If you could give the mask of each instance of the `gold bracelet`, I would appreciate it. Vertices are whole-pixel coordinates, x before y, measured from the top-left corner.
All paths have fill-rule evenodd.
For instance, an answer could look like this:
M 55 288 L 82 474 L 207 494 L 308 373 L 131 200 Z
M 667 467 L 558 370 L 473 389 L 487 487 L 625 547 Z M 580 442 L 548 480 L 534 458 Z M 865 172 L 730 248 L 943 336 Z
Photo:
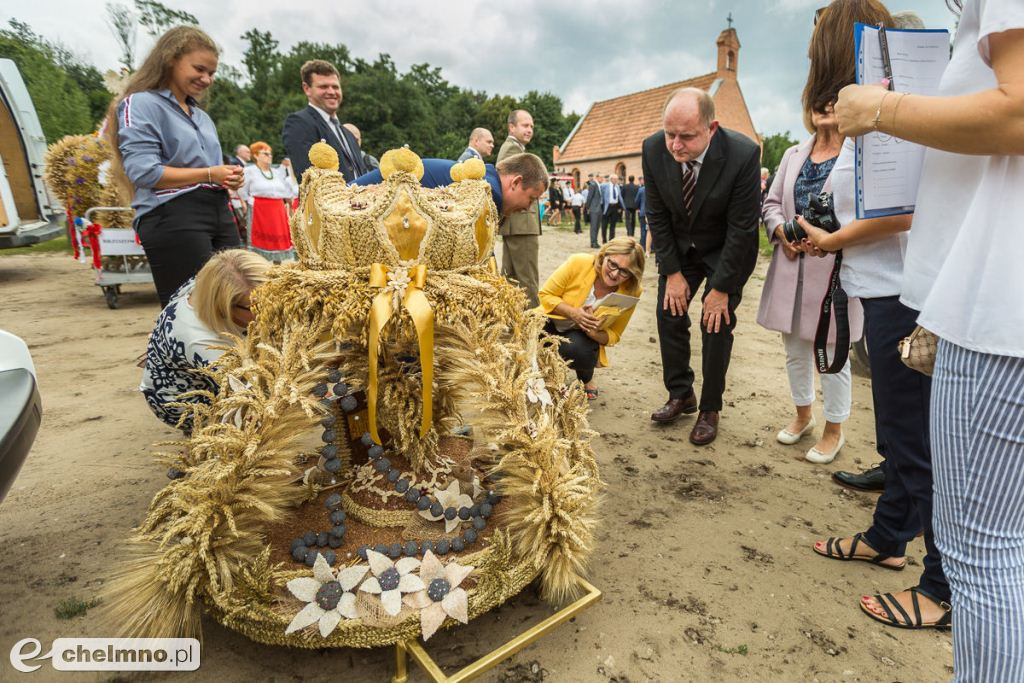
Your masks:
M 884 104 L 885 98 L 891 93 L 888 91 L 884 93 L 882 98 L 878 106 L 872 125 L 872 130 L 878 131 L 878 126 L 880 122 L 881 115 Z
M 208 184 L 212 184 L 212 176 L 211 167 L 207 167 L 208 180 Z
M 899 107 L 902 100 L 908 93 L 901 93 L 899 98 L 894 108 L 892 120 L 892 128 L 891 132 L 895 135 L 896 127 L 896 115 Z

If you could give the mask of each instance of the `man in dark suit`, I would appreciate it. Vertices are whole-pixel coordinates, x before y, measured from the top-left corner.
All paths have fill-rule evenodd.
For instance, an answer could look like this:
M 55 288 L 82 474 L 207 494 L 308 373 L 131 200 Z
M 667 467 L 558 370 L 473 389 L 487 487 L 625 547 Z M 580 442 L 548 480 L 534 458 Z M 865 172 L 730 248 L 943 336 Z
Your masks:
M 613 174 L 609 176 L 608 182 L 602 185 L 602 222 L 601 227 L 602 243 L 606 243 L 615 237 L 615 228 L 622 211 L 621 194 L 621 189 L 618 175 Z
M 322 140 L 338 151 L 339 169 L 347 183 L 368 171 L 358 143 L 352 133 L 344 128 L 337 115 L 343 99 L 339 73 L 332 63 L 321 60 L 309 60 L 301 68 L 302 88 L 308 99 L 308 105 L 305 109 L 289 114 L 284 123 L 282 135 L 287 156 L 291 159 L 296 177 L 300 180 L 305 170 L 309 167 L 308 152 L 313 144 Z
M 696 445 L 710 444 L 716 437 L 736 321 L 735 313 L 743 288 L 757 261 L 760 198 L 760 147 L 743 135 L 720 127 L 715 117 L 713 100 L 705 91 L 686 87 L 671 95 L 664 112 L 664 129 L 643 142 L 643 173 L 646 180 L 646 214 L 658 256 L 659 279 L 657 318 L 665 385 L 670 399 L 650 417 L 658 423 L 674 422 L 681 414 L 700 413 L 689 438 Z M 694 372 L 690 366 L 689 304 L 701 283 L 706 281 L 702 302 L 702 390 L 699 404 L 693 390 Z
M 603 206 L 602 191 L 599 183 L 600 175 L 596 181 L 594 174 L 589 174 L 586 188 L 587 194 L 584 209 L 588 217 L 590 228 L 590 244 L 591 248 L 599 248 L 598 235 L 602 219 Z
M 633 237 L 634 235 L 637 211 L 637 195 L 639 188 L 635 182 L 635 176 L 631 175 L 628 178 L 628 182 L 621 187 L 622 201 L 625 228 L 628 236 Z

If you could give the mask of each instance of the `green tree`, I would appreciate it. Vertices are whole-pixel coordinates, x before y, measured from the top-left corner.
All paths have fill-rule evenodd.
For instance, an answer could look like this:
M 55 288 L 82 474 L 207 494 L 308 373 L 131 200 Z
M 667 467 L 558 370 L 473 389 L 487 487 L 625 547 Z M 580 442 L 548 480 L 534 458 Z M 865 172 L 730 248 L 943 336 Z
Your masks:
M 518 107 L 518 103 L 515 98 L 505 95 L 491 95 L 481 104 L 474 122 L 474 127 L 484 127 L 491 131 L 495 140 L 494 154 L 496 158 L 500 146 L 508 136 L 507 118 L 509 113 Z
M 782 133 L 777 133 L 767 136 L 763 136 L 762 155 L 762 166 L 768 168 L 771 173 L 775 172 L 786 150 L 798 142 L 791 138 L 789 131 Z
M 248 41 L 248 47 L 242 57 L 248 79 L 246 89 L 255 108 L 255 117 L 251 122 L 255 128 L 251 131 L 254 135 L 253 139 L 259 139 L 268 142 L 273 147 L 278 148 L 276 141 L 280 135 L 283 118 L 278 108 L 279 94 L 271 85 L 274 81 L 274 74 L 280 67 L 280 55 L 278 51 L 278 42 L 269 31 L 251 29 L 242 35 L 243 40 Z
M 129 6 L 108 2 L 106 8 L 108 25 L 116 40 L 121 53 L 120 61 L 124 68 L 130 71 L 134 71 L 136 28 L 136 16 Z
M 562 114 L 562 100 L 554 94 L 529 91 L 518 103 L 518 108 L 524 109 L 530 112 L 533 118 L 535 127 L 534 136 L 529 146 L 529 151 L 540 156 L 549 169 L 553 168 L 552 148 L 561 145 L 575 123 Z
M 9 29 L 0 29 L 0 55 L 13 60 L 17 66 L 25 83 L 34 105 L 47 142 L 51 143 L 66 135 L 87 133 L 93 130 L 94 123 L 88 99 L 78 84 L 58 62 L 52 47 L 25 24 L 11 20 Z
M 138 14 L 138 22 L 151 37 L 158 37 L 168 29 L 180 25 L 187 25 L 198 26 L 199 22 L 195 16 L 185 11 L 172 9 L 155 0 L 134 0 L 135 9 Z

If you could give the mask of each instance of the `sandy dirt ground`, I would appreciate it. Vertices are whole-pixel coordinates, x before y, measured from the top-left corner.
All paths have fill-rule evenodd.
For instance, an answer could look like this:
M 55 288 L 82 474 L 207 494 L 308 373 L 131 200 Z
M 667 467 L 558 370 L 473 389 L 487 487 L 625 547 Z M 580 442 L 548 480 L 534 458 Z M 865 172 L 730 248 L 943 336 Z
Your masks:
M 619 345 L 610 350 L 611 368 L 597 371 L 600 394 L 589 420 L 600 435 L 593 442 L 607 487 L 590 580 L 605 593 L 598 604 L 485 675 L 486 681 L 681 681 L 736 680 L 821 681 L 938 681 L 951 677 L 952 649 L 948 633 L 900 631 L 871 622 L 858 608 L 858 596 L 915 585 L 924 548 L 919 539 L 908 550 L 910 565 L 902 575 L 862 563 L 839 563 L 813 554 L 813 540 L 867 528 L 875 497 L 846 491 L 830 483 L 831 470 L 864 468 L 875 462 L 869 381 L 855 377 L 852 416 L 846 427 L 848 444 L 833 466 L 814 466 L 801 459 L 812 440 L 787 448 L 773 438 L 792 412 L 780 338 L 753 322 L 766 264 L 764 258 L 747 287 L 741 308 L 720 435 L 713 445 L 699 449 L 687 442 L 692 416 L 666 428 L 653 425 L 648 415 L 665 400 L 656 334 L 654 267 L 648 268 L 645 297 Z M 137 390 L 140 372 L 135 366 L 159 309 L 154 291 L 142 286 L 125 287 L 120 310 L 108 310 L 88 268 L 60 255 L 0 257 L 0 326 L 26 339 L 36 359 L 45 419 L 32 452 L 0 511 L 0 680 L 104 681 L 113 674 L 61 674 L 47 665 L 32 675 L 13 671 L 7 654 L 17 640 L 34 636 L 47 648 L 56 637 L 103 637 L 93 630 L 94 611 L 63 621 L 54 616 L 56 604 L 69 597 L 88 601 L 98 591 L 123 539 L 142 517 L 153 494 L 167 483 L 164 469 L 152 460 L 153 444 L 175 434 L 153 417 Z M 388 680 L 394 668 L 392 649 L 307 651 L 257 645 L 206 618 L 202 668 L 188 680 L 229 681 Z M 462 628 L 434 636 L 427 649 L 451 673 L 552 612 L 529 588 L 510 603 Z M 586 238 L 564 230 L 548 230 L 542 238 L 540 272 L 545 277 L 571 252 L 586 250 Z M 129 680 L 184 679 L 183 674 L 143 674 Z

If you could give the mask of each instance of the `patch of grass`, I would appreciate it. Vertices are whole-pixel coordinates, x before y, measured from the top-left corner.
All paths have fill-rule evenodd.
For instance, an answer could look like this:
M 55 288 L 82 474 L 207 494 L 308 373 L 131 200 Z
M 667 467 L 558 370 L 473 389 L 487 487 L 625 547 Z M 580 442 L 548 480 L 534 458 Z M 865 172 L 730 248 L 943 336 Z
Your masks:
M 716 646 L 716 650 L 726 654 L 738 654 L 744 656 L 748 655 L 748 646 L 745 644 L 741 644 L 737 646 L 730 648 L 725 648 L 720 645 Z
M 758 230 L 759 240 L 759 250 L 762 256 L 769 258 L 771 257 L 775 246 L 769 241 L 762 224 L 760 225 Z
M 98 604 L 98 600 L 93 598 L 88 600 L 81 600 L 77 598 L 67 598 L 59 602 L 53 611 L 57 619 L 66 620 L 82 616 L 90 609 L 94 607 Z
M 68 254 L 72 253 L 71 247 L 67 234 L 45 242 L 27 246 L 8 249 L 0 249 L 0 257 L 23 254 L 67 253 Z

